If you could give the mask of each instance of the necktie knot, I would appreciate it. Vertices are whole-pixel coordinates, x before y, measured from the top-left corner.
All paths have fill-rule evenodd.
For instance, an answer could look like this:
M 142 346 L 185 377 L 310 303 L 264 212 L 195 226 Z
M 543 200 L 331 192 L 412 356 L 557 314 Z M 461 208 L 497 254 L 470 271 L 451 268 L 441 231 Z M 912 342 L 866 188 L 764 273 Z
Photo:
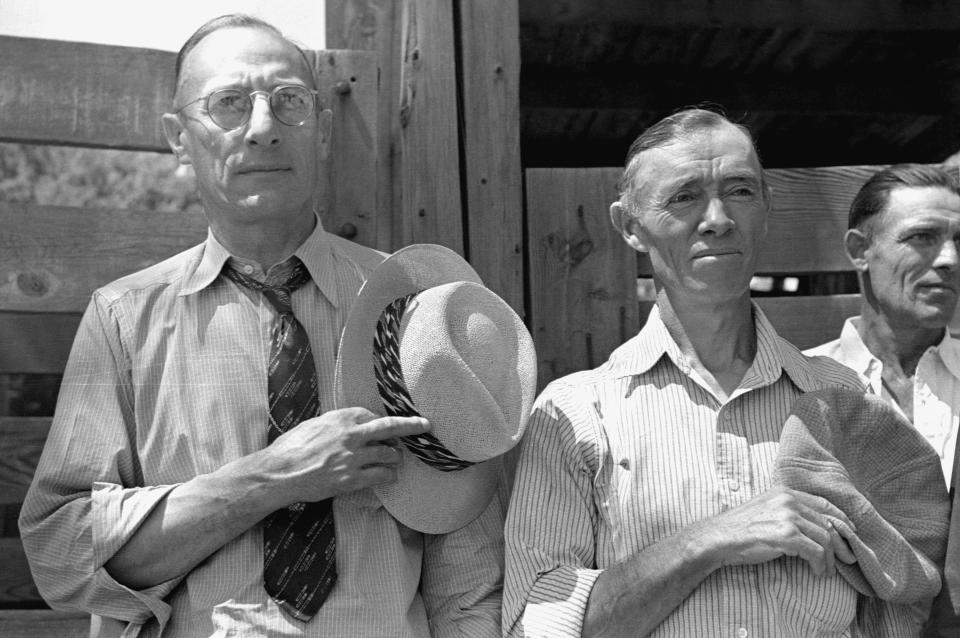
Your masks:
M 309 271 L 299 259 L 293 258 L 293 264 L 286 279 L 277 285 L 269 285 L 252 278 L 240 272 L 230 265 L 224 269 L 224 274 L 230 279 L 236 283 L 247 288 L 261 292 L 276 310 L 282 315 L 292 315 L 292 303 L 291 298 L 292 292 L 299 288 L 311 279 Z

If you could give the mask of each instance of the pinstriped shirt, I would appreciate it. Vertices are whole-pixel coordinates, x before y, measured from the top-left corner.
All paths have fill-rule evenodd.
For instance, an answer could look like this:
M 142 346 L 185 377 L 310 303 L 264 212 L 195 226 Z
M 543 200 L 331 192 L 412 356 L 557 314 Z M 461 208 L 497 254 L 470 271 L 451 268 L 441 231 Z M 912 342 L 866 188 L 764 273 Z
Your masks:
M 81 323 L 67 367 L 52 428 L 20 519 L 23 540 L 39 590 L 56 607 L 96 613 L 93 636 L 157 636 L 165 620 L 164 638 L 207 636 L 336 637 L 375 636 L 490 636 L 499 634 L 503 509 L 497 498 L 477 521 L 445 537 L 420 534 L 394 521 L 369 488 L 334 498 L 339 580 L 318 614 L 307 625 L 284 616 L 262 587 L 262 533 L 259 524 L 229 543 L 185 576 L 140 592 L 117 583 L 102 567 L 176 485 L 264 447 L 267 442 L 267 359 L 277 310 L 260 294 L 238 286 L 219 274 L 230 256 L 210 233 L 205 243 L 96 291 Z M 306 265 L 313 281 L 292 293 L 293 312 L 306 329 L 316 361 L 322 410 L 333 408 L 334 362 L 340 332 L 360 285 L 384 255 L 325 233 L 318 222 L 316 230 L 294 254 Z M 237 261 L 241 271 L 273 280 L 284 265 L 257 274 L 255 265 Z
M 806 357 L 777 334 L 757 306 L 753 306 L 758 350 L 750 369 L 726 402 L 720 401 L 699 378 L 669 334 L 656 307 L 640 333 L 619 347 L 602 366 L 553 381 L 538 398 L 524 440 L 506 527 L 506 572 L 504 594 L 504 636 L 579 636 L 590 590 L 603 569 L 625 560 L 692 523 L 740 505 L 771 487 L 771 475 L 781 429 L 794 399 L 803 392 L 834 385 L 862 390 L 855 373 L 831 360 Z M 724 567 L 709 575 L 650 636 L 783 637 L 848 636 L 856 612 L 857 592 L 839 576 L 817 577 L 801 559 L 785 557 L 757 565 Z

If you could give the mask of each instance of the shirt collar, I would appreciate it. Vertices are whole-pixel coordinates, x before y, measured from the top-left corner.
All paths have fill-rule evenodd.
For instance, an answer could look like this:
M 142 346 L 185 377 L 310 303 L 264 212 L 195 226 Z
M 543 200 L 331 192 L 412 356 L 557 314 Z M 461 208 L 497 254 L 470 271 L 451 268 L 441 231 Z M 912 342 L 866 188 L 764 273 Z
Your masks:
M 932 349 L 939 355 L 945 366 L 954 377 L 960 379 L 960 340 L 952 337 L 947 329 L 942 340 Z
M 309 272 L 313 283 L 335 308 L 340 306 L 334 274 L 332 247 L 327 233 L 323 228 L 320 218 L 316 215 L 316 225 L 310 236 L 292 254 L 301 260 Z M 216 238 L 208 227 L 207 237 L 204 244 L 203 254 L 195 269 L 187 275 L 184 286 L 179 294 L 182 296 L 194 294 L 204 289 L 214 282 L 231 256 L 229 252 Z
M 840 355 L 844 364 L 851 368 L 872 386 L 874 385 L 873 380 L 875 376 L 878 384 L 882 365 L 881 361 L 871 353 L 861 338 L 858 331 L 859 315 L 847 319 L 842 328 L 839 340 Z M 880 387 L 872 388 L 879 393 Z
M 784 371 L 802 391 L 810 391 L 821 387 L 802 352 L 781 339 L 760 308 L 752 303 L 753 318 L 757 335 L 757 354 L 741 385 L 747 387 L 757 387 L 774 383 Z M 610 357 L 611 372 L 616 377 L 625 377 L 646 373 L 665 355 L 684 373 L 690 375 L 691 369 L 662 320 L 658 306 L 654 305 L 645 324 L 637 335 L 618 348 Z

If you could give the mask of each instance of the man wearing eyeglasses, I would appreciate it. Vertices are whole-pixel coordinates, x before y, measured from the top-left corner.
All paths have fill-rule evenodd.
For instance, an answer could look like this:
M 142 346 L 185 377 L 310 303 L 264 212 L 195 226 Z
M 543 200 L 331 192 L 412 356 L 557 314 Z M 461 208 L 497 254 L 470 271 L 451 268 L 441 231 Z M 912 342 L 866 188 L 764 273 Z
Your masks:
M 351 303 L 366 275 L 384 258 L 381 254 L 326 233 L 312 207 L 319 162 L 329 137 L 330 112 L 319 110 L 312 72 L 303 53 L 270 25 L 248 16 L 223 16 L 200 27 L 179 52 L 174 110 L 163 116 L 163 129 L 180 163 L 193 166 L 210 233 L 203 244 L 97 290 L 83 318 L 66 371 L 51 433 L 21 515 L 22 537 L 38 587 L 51 606 L 92 613 L 92 636 L 325 636 L 499 636 L 503 509 L 496 498 L 478 520 L 448 535 L 428 536 L 404 527 L 388 514 L 368 487 L 395 479 L 399 453 L 392 440 L 430 429 L 422 418 L 377 417 L 359 408 L 332 411 L 334 350 Z

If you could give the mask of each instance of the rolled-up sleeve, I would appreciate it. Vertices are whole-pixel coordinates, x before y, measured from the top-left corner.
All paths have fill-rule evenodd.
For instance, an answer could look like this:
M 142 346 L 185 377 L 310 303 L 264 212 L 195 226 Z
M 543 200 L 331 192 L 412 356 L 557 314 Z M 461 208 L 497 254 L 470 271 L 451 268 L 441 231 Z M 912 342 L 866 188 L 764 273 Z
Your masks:
M 504 554 L 503 545 L 503 505 L 497 492 L 481 516 L 464 527 L 451 533 L 440 535 L 426 535 L 424 539 L 423 572 L 421 578 L 421 589 L 432 638 L 494 638 L 500 635 Z
M 503 618 L 503 636 L 579 637 L 591 589 L 602 570 L 596 569 L 595 553 L 598 516 L 593 487 L 597 469 L 597 445 L 589 436 L 578 435 L 573 425 L 574 420 L 581 424 L 591 421 L 589 407 L 568 402 L 563 408 L 551 398 L 555 386 L 546 389 L 536 404 L 524 438 L 505 530 L 506 560 Z
M 122 348 L 120 325 L 102 296 L 95 295 L 83 316 L 64 375 L 54 419 L 34 479 L 28 491 L 20 517 L 21 536 L 34 579 L 43 598 L 54 608 L 81 611 L 135 623 L 144 622 L 155 615 L 162 625 L 169 615 L 169 606 L 162 600 L 180 580 L 173 580 L 138 592 L 122 585 L 110 576 L 103 565 L 126 543 L 150 513 L 175 486 L 143 487 L 142 471 L 135 450 L 135 430 L 129 359 Z

